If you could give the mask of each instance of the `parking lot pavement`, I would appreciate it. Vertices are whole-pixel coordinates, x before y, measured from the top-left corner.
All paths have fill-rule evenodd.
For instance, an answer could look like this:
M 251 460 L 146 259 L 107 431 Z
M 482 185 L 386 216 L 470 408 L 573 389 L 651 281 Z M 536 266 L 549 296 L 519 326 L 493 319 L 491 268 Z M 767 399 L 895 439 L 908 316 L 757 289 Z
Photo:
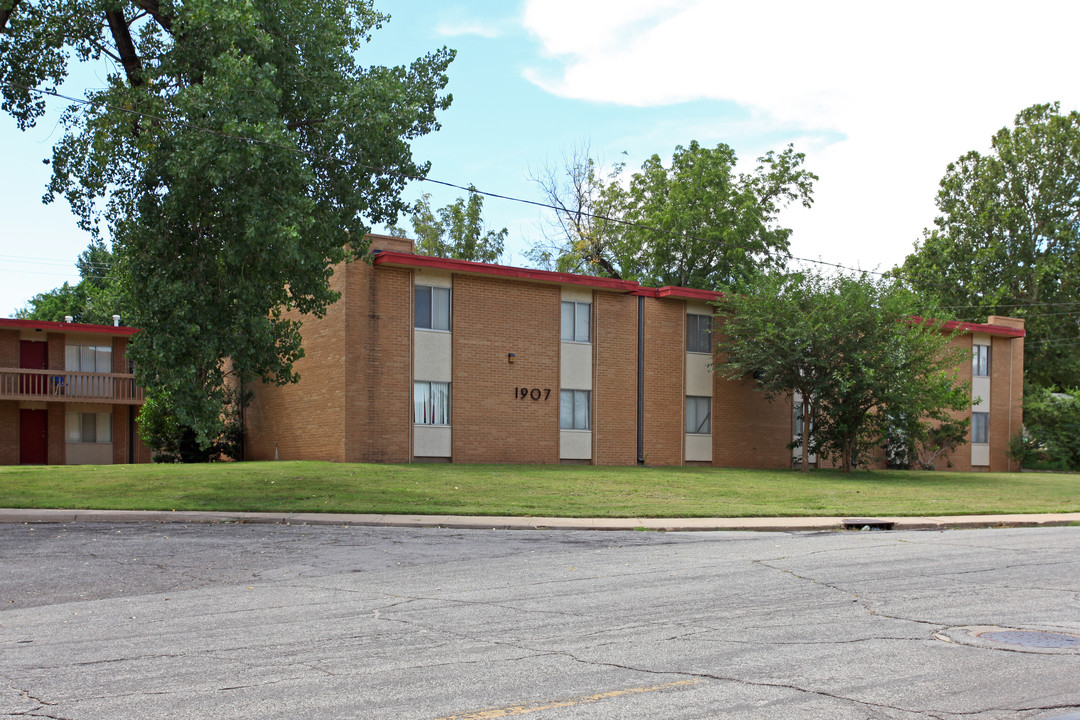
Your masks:
M 465 720 L 529 715 L 536 718 L 1054 718 L 1080 711 L 1080 528 L 870 532 L 708 533 L 525 531 L 264 525 L 119 525 L 103 524 L 0 525 L 0 717 L 111 718 L 383 718 Z

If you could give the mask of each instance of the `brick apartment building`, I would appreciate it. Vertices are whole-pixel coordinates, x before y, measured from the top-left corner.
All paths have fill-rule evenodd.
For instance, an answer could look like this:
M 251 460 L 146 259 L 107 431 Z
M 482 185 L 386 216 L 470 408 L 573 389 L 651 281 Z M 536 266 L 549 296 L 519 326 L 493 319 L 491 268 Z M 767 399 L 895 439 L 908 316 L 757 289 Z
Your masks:
M 60 322 L 0 319 L 0 465 L 20 464 L 108 464 L 150 461 L 150 452 L 137 437 L 135 419 L 143 400 L 142 389 L 136 386 L 125 353 L 133 328 Z
M 246 458 L 384 462 L 420 461 L 682 465 L 783 469 L 792 466 L 796 416 L 794 400 L 767 402 L 751 380 L 726 381 L 711 373 L 712 292 L 678 287 L 648 288 L 632 282 L 413 255 L 409 240 L 372 235 L 373 260 L 338 268 L 331 283 L 343 295 L 322 319 L 305 318 L 303 331 L 306 356 L 295 365 L 302 381 L 289 387 L 258 386 L 247 414 Z M 953 469 L 1015 470 L 1007 455 L 1008 439 L 1022 427 L 1024 320 L 992 316 L 986 324 L 964 324 L 956 341 L 973 356 L 957 373 L 972 385 L 971 429 L 967 443 L 950 454 Z

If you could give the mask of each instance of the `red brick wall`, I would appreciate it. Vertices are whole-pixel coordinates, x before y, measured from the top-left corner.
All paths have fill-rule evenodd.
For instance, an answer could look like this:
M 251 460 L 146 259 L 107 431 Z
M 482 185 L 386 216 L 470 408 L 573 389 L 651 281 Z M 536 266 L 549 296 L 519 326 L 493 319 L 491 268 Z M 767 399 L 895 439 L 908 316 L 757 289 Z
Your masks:
M 492 278 L 455 275 L 452 294 L 452 453 L 455 462 L 557 463 L 559 459 L 560 288 Z M 551 389 L 550 397 L 536 401 L 514 399 L 514 387 Z M 508 363 L 507 354 L 516 353 L 515 364 Z
M 344 460 L 344 429 L 343 416 L 345 389 L 345 368 L 344 355 L 345 303 L 339 302 L 331 306 L 323 319 L 291 313 L 287 317 L 302 317 L 302 333 L 305 356 L 295 363 L 294 368 L 300 375 L 300 383 L 280 387 L 259 383 L 251 387 L 255 396 L 246 410 L 247 427 L 245 457 L 250 460 L 273 460 L 275 456 L 275 442 L 279 458 L 283 460 L 312 459 L 339 461 Z M 345 291 L 345 272 L 339 266 L 331 279 L 331 286 L 338 291 Z
M 653 466 L 682 465 L 685 441 L 685 302 L 679 300 L 646 298 L 644 304 L 644 362 L 643 451 L 645 464 Z
M 345 336 L 346 395 L 344 406 L 345 438 L 345 460 L 352 462 L 407 462 L 411 460 L 412 402 L 412 271 L 407 269 L 383 268 L 375 270 L 365 262 L 355 262 L 349 266 Z
M 1005 472 L 1017 469 L 1017 465 L 1008 456 L 1009 439 L 1021 430 L 1023 393 L 1023 340 L 1004 337 L 991 337 L 991 387 L 989 432 L 990 450 L 990 472 Z
M 48 348 L 47 352 L 48 360 L 48 369 L 55 370 L 64 370 L 66 362 L 65 350 L 66 346 L 66 339 L 64 335 L 54 333 L 50 333 L 48 337 Z
M 66 403 L 48 403 L 48 464 L 53 465 L 61 465 L 66 463 L 65 431 L 66 427 Z
M 792 401 L 790 396 L 778 398 L 771 402 L 767 401 L 763 393 L 756 389 L 757 384 L 750 376 L 737 380 L 725 380 L 719 375 L 714 375 L 712 420 L 713 466 L 765 469 L 783 469 L 792 467 L 792 450 L 787 447 L 794 437 Z
M 9 368 L 19 368 L 19 351 L 20 333 L 16 330 L 0 330 L 0 367 Z
M 15 401 L 0 401 L 0 465 L 14 465 L 19 463 L 19 404 Z M 0 344 L 6 344 L 8 340 L 0 335 Z M 18 338 L 16 333 L 16 347 Z M 5 367 L 11 367 L 4 365 L 0 366 Z
M 594 393 L 594 428 L 595 462 L 600 465 L 637 465 L 636 430 L 637 404 L 637 319 L 638 297 L 599 292 L 594 295 L 596 324 L 594 346 L 596 374 Z

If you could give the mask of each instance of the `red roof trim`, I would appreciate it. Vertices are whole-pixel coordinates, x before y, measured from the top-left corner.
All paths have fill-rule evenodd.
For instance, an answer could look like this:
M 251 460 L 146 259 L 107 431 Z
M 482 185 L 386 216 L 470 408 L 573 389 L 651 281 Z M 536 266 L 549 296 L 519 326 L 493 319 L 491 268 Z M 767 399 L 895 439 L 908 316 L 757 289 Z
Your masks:
M 118 336 L 131 336 L 139 332 L 139 328 L 110 326 L 106 325 L 29 320 L 23 319 L 0 318 L 0 328 L 12 328 L 57 331 L 62 331 L 70 333 L 94 333 Z
M 1007 326 L 965 322 L 959 321 L 948 321 L 943 324 L 943 329 L 948 330 L 954 330 L 958 328 L 964 332 L 973 333 L 977 332 L 1003 337 L 1026 337 L 1026 329 Z M 918 316 L 912 316 L 915 322 L 923 322 L 925 318 Z
M 709 290 L 676 286 L 664 286 L 656 290 L 656 297 L 670 297 L 713 301 L 719 299 L 722 295 L 721 293 Z
M 525 268 L 518 268 L 493 264 L 433 257 L 385 250 L 374 253 L 373 265 L 424 267 L 454 272 L 487 275 L 551 283 L 583 285 L 614 291 L 633 292 L 641 288 L 637 282 Z

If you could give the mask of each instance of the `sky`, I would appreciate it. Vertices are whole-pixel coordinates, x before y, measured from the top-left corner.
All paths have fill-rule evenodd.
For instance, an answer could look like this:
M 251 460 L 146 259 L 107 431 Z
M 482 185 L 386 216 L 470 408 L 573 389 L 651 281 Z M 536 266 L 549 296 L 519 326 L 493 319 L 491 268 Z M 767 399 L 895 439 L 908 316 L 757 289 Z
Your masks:
M 453 104 L 441 117 L 442 130 L 413 143 L 415 157 L 432 162 L 429 178 L 528 200 L 544 199 L 533 178 L 577 146 L 586 145 L 605 164 L 623 161 L 633 171 L 654 153 L 669 162 L 676 145 L 726 143 L 737 152 L 741 170 L 750 171 L 757 156 L 792 145 L 806 156 L 805 166 L 819 176 L 812 208 L 792 207 L 781 215 L 781 225 L 792 228 L 791 255 L 869 270 L 886 270 L 901 262 L 934 221 L 936 188 L 949 163 L 971 150 L 988 152 L 992 133 L 1011 124 L 1017 112 L 1031 104 L 1060 101 L 1063 111 L 1080 110 L 1080 83 L 1076 82 L 1075 28 L 1080 27 L 1080 2 L 1069 0 L 904 2 L 900 3 L 774 1 L 754 3 L 715 0 L 375 0 L 376 7 L 392 17 L 357 59 L 363 65 L 400 65 L 443 45 L 459 52 L 449 71 Z M 61 135 L 55 111 L 31 132 L 20 132 L 8 115 L 0 119 L 0 316 L 10 315 L 35 294 L 79 279 L 73 263 L 88 242 L 62 199 L 42 205 L 50 168 L 42 162 Z M 488 229 L 509 229 L 504 264 L 527 265 L 525 251 L 548 231 L 548 218 L 537 207 L 489 197 L 483 207 Z M 437 208 L 465 193 L 431 183 L 411 183 L 404 193 L 408 201 L 428 192 Z M 62 90 L 78 96 L 108 69 L 84 68 Z

